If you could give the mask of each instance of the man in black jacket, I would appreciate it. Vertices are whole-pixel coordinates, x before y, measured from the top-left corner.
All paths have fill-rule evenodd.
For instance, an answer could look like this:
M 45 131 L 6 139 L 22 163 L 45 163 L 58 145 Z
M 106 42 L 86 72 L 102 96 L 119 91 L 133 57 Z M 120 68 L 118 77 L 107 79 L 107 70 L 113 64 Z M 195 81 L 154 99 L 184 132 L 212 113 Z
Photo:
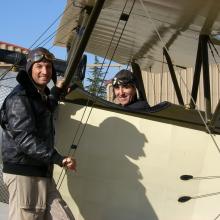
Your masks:
M 122 106 L 126 107 L 132 110 L 146 110 L 150 107 L 147 101 L 141 100 L 138 97 L 138 91 L 136 85 L 136 79 L 134 75 L 131 71 L 124 69 L 122 69 L 115 75 L 112 81 L 114 97 L 115 99 L 114 101 Z
M 1 109 L 1 125 L 3 129 L 2 143 L 3 178 L 9 192 L 9 220 L 32 220 L 36 219 L 41 220 L 45 219 L 69 220 L 74 218 L 71 212 L 62 199 L 57 189 L 52 177 L 54 164 L 70 169 L 74 170 L 76 166 L 74 158 L 61 156 L 54 148 L 54 140 L 53 111 L 57 105 L 63 81 L 57 81 L 56 74 L 53 64 L 54 55 L 44 48 L 40 47 L 30 51 L 27 57 L 26 71 L 20 71 L 17 76 L 18 85 L 13 90 L 6 98 Z M 52 79 L 56 86 L 50 91 L 47 85 Z

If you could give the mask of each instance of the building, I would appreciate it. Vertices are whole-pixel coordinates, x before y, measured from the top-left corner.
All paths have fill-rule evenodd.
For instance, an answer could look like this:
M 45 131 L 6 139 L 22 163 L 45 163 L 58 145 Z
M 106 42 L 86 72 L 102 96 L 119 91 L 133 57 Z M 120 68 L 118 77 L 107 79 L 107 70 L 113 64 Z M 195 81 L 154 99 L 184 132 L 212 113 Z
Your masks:
M 28 53 L 28 49 L 20 46 L 5 42 L 1 41 L 0 42 L 0 49 L 8 50 L 10 51 L 14 51 L 26 54 Z M 8 64 L 3 62 L 0 62 L 0 69 L 10 69 L 8 68 L 12 67 L 12 64 Z

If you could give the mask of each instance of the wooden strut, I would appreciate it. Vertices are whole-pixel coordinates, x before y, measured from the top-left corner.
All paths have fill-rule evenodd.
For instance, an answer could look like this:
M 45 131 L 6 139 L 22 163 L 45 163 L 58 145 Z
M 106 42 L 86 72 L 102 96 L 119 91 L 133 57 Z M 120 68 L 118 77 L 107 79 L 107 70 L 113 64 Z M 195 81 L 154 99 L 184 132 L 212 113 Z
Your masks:
M 211 120 L 211 103 L 210 86 L 210 82 L 209 65 L 208 50 L 208 46 L 209 36 L 207 35 L 200 35 L 198 45 L 196 61 L 194 75 L 192 88 L 190 106 L 194 110 L 197 99 L 199 85 L 201 72 L 201 67 L 203 67 L 203 76 L 204 94 L 205 102 L 206 118 L 206 122 Z
M 206 121 L 210 121 L 211 119 L 211 107 L 210 82 L 209 67 L 208 50 L 208 44 L 209 36 L 207 35 L 201 35 L 201 45 L 202 55 L 203 71 L 203 75 L 204 93 L 205 102 L 206 114 Z
M 136 63 L 135 62 L 131 62 L 132 69 L 136 76 L 137 81 L 137 85 L 141 101 L 142 100 L 148 101 L 147 100 L 145 90 L 142 77 L 140 66 Z
M 193 81 L 192 90 L 191 94 L 190 107 L 191 109 L 195 109 L 197 98 L 199 85 L 201 70 L 202 63 L 201 48 L 201 35 L 199 38 L 197 53 L 196 61 L 195 66 Z
M 83 34 L 82 38 L 77 46 L 77 47 L 74 53 L 70 53 L 69 55 L 70 57 L 68 58 L 69 62 L 64 75 L 65 75 L 66 79 L 64 85 L 64 87 L 67 87 L 71 81 L 72 78 L 82 57 L 83 54 L 86 47 L 91 34 L 96 22 L 98 18 L 105 1 L 106 0 L 97 0 L 94 7 L 93 8 L 87 24 Z
M 164 48 L 163 47 L 163 52 L 166 58 L 168 66 L 171 76 L 174 87 L 177 97 L 178 101 L 180 105 L 184 105 L 183 97 L 182 96 L 178 82 L 176 77 L 175 70 L 174 70 L 172 62 L 170 57 L 166 49 Z

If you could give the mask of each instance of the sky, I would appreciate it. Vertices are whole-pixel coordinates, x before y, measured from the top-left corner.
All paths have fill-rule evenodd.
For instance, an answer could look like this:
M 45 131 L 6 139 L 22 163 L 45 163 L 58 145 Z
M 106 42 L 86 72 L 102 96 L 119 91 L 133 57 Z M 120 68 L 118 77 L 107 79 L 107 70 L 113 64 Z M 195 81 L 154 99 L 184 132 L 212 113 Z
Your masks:
M 54 23 L 54 24 L 49 30 L 34 46 L 42 45 L 42 42 L 45 42 L 45 39 L 57 29 L 59 24 L 60 18 L 55 24 L 54 22 L 61 14 L 65 7 L 67 0 L 19 0 L 7 0 L 1 1 L 0 26 L 1 27 L 0 36 L 0 40 L 5 42 L 21 46 L 26 48 L 30 48 L 42 34 L 50 25 Z M 57 47 L 51 48 L 53 44 L 53 39 L 46 44 L 44 46 L 54 53 L 57 58 L 64 59 L 66 58 L 66 52 L 65 48 Z
M 66 60 L 66 49 L 61 47 L 53 46 L 53 38 L 45 44 L 45 39 L 51 34 L 55 32 L 59 25 L 60 21 L 60 16 L 64 10 L 68 0 L 1 0 L 0 25 L 1 29 L 0 34 L 0 41 L 1 41 L 21 46 L 25 48 L 35 47 L 40 45 L 48 49 L 54 54 L 56 58 L 62 59 Z M 94 56 L 90 55 L 87 55 L 88 61 L 89 64 L 94 63 Z M 53 25 L 43 36 L 40 40 L 36 42 L 36 41 L 53 23 Z M 86 69 L 87 77 L 91 76 L 88 68 Z M 113 72 L 112 74 L 110 70 L 110 76 L 107 76 L 106 79 L 112 78 Z M 102 58 L 98 60 L 102 63 Z M 35 43 L 34 47 L 32 45 Z

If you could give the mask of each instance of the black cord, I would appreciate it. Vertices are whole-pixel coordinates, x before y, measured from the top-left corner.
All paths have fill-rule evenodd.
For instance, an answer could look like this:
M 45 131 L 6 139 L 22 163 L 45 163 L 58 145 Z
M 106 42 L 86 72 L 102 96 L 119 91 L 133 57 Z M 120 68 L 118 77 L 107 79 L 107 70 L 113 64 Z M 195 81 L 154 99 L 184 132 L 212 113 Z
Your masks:
M 82 120 L 84 116 L 87 108 L 90 101 L 93 101 L 90 111 L 88 115 L 82 131 L 79 138 L 77 143 L 76 146 L 79 146 L 80 141 L 83 135 L 87 125 L 87 123 L 89 119 L 94 106 L 94 104 L 97 99 L 96 97 L 91 99 L 88 98 L 87 101 L 86 106 L 83 113 L 83 117 L 82 116 L 81 120 L 78 125 L 78 128 L 75 135 L 72 143 L 69 149 L 69 152 L 68 157 L 70 154 L 72 149 L 71 148 L 71 147 L 73 144 L 77 134 L 79 130 L 80 125 L 82 124 Z M 125 29 L 127 23 L 127 19 L 126 21 L 120 35 L 116 46 L 112 55 L 106 71 L 100 85 L 97 93 L 95 94 L 98 95 L 105 80 L 105 79 L 113 58 L 117 49 L 123 33 Z M 112 38 L 109 44 L 109 46 L 106 53 L 100 68 L 99 70 L 99 74 L 101 73 L 104 64 L 110 49 L 117 30 L 120 22 L 120 19 L 124 11 L 127 4 L 128 0 L 126 0 L 126 1 L 124 6 L 120 17 L 113 33 Z M 64 170 L 63 168 L 58 178 L 57 184 L 57 188 L 58 190 L 61 186 L 65 176 L 65 173 L 62 178 L 62 180 L 61 177 Z M 135 0 L 134 0 L 130 10 L 129 15 L 129 17 L 131 13 L 134 6 Z M 77 148 L 75 148 L 73 153 L 72 155 L 76 152 Z M 61 181 L 59 180 L 61 179 Z M 60 184 L 58 183 L 60 182 Z M 59 187 L 58 185 L 59 184 Z

